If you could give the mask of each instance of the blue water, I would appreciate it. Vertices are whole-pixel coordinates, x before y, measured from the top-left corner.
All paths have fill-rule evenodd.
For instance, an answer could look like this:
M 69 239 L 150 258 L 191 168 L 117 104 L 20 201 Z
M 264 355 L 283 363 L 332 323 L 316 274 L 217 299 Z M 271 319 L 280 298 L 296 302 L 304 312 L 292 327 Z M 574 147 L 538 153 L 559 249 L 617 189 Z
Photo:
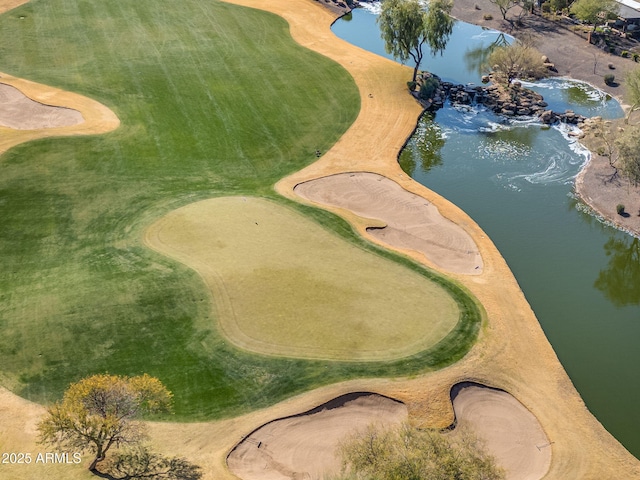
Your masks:
M 415 179 L 460 206 L 487 232 L 509 264 L 558 356 L 589 408 L 612 434 L 636 456 L 640 457 L 640 292 L 640 241 L 597 220 L 573 195 L 573 181 L 589 154 L 568 135 L 568 129 L 553 128 L 546 131 L 532 121 L 508 122 L 480 108 L 454 108 L 448 105 L 431 117 L 425 117 L 400 158 L 401 167 Z M 477 68 L 483 50 L 501 35 L 497 32 L 457 21 L 444 56 L 428 58 L 422 67 L 456 83 L 480 83 L 481 71 Z M 622 110 L 616 101 L 584 84 L 554 78 L 533 86 L 557 112 L 569 109 L 587 116 L 599 115 L 609 118 L 621 117 Z M 337 35 L 359 46 L 386 56 L 373 13 L 361 9 L 354 11 L 350 21 L 337 21 L 332 29 Z

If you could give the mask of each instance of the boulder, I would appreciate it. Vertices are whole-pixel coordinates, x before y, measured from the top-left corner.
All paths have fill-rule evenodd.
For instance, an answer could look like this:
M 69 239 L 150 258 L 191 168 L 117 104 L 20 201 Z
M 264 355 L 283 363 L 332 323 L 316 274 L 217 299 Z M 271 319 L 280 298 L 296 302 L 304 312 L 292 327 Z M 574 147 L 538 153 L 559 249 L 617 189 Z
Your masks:
M 541 113 L 539 117 L 541 122 L 548 125 L 557 122 L 558 119 L 556 114 L 551 110 L 546 110 Z

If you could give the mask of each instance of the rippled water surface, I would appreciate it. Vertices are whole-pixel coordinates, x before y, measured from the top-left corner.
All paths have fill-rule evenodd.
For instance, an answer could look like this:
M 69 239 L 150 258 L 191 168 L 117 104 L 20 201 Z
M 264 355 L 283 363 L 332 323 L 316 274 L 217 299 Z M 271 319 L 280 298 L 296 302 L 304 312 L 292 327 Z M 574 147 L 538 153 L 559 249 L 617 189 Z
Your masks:
M 404 170 L 417 180 L 460 206 L 489 234 L 509 264 L 561 361 L 592 412 L 635 456 L 640 457 L 640 255 L 639 241 L 602 223 L 573 197 L 572 182 L 589 155 L 571 136 L 569 128 L 544 129 L 530 119 L 510 123 L 480 108 L 455 108 L 447 106 L 433 116 L 421 119 L 417 132 L 399 159 Z M 424 68 L 457 83 L 479 82 L 481 73 L 479 67 L 484 51 L 492 42 L 511 41 L 497 32 L 458 22 L 443 57 L 427 58 Z M 588 116 L 599 115 L 613 119 L 623 113 L 616 101 L 584 84 L 555 79 L 528 86 L 540 92 L 555 111 L 570 109 Z M 374 13 L 356 9 L 349 21 L 340 20 L 332 27 L 338 36 L 376 53 L 385 54 Z

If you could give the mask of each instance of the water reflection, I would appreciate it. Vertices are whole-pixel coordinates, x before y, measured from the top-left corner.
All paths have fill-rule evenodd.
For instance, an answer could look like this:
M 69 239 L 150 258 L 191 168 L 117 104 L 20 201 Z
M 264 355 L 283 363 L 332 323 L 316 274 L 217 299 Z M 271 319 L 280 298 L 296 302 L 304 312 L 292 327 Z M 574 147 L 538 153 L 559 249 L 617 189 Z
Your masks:
M 431 113 L 426 113 L 421 119 L 411 142 L 407 147 L 402 150 L 398 160 L 403 171 L 409 175 L 415 173 L 418 166 L 423 173 L 430 171 L 434 167 L 442 164 L 441 150 L 445 143 L 445 138 L 439 125 L 434 122 L 435 115 Z
M 487 60 L 489 56 L 496 48 L 510 45 L 510 42 L 504 33 L 499 33 L 495 40 L 489 45 L 485 47 L 483 44 L 477 46 L 466 50 L 463 57 L 468 71 L 475 72 L 479 75 L 484 75 L 487 71 Z
M 621 236 L 612 236 L 604 246 L 605 253 L 609 259 L 608 268 L 601 270 L 594 285 L 598 290 L 602 291 L 613 304 L 619 307 L 631 305 L 640 305 L 640 239 L 636 237 Z

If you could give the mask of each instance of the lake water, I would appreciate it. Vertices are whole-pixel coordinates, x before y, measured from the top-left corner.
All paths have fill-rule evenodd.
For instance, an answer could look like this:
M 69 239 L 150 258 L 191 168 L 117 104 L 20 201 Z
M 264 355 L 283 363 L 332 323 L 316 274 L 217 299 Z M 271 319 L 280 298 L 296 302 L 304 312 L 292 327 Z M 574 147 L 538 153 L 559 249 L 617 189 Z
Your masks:
M 589 213 L 573 194 L 573 181 L 589 154 L 568 135 L 568 129 L 553 128 L 546 131 L 531 121 L 506 122 L 481 108 L 454 108 L 448 104 L 433 116 L 425 116 L 400 159 L 403 169 L 415 179 L 460 206 L 487 232 L 509 264 L 562 363 L 589 408 L 609 431 L 633 454 L 640 458 L 640 255 L 640 241 L 608 226 Z M 494 42 L 512 41 L 496 32 L 457 21 L 444 56 L 428 57 L 422 67 L 456 83 L 479 83 L 481 75 L 478 66 L 487 47 Z M 616 101 L 584 84 L 556 79 L 532 85 L 557 112 L 570 109 L 588 116 L 598 115 L 614 119 L 623 113 Z M 373 12 L 358 8 L 348 19 L 336 21 L 333 32 L 356 45 L 387 57 Z

